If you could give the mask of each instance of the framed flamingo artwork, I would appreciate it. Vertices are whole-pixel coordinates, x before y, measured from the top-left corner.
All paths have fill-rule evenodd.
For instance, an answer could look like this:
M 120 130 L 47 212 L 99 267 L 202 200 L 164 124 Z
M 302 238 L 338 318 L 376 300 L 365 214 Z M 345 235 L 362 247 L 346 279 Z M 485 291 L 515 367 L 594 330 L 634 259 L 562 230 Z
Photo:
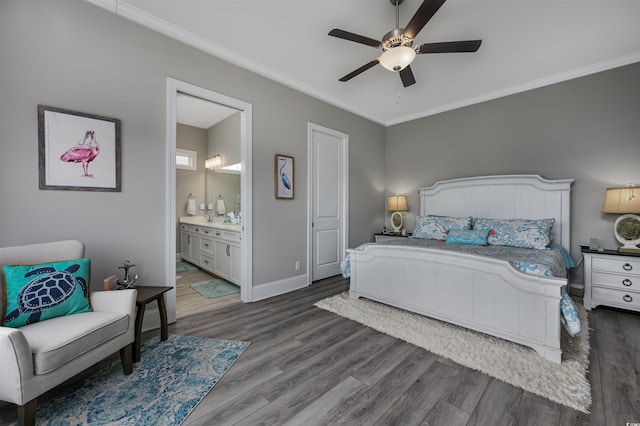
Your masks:
M 46 106 L 38 105 L 39 155 L 39 188 L 46 190 L 110 191 L 121 192 L 120 169 L 120 120 L 101 116 Z
M 278 154 L 275 155 L 275 156 L 275 183 L 276 193 L 275 195 L 277 199 L 294 199 L 294 157 Z

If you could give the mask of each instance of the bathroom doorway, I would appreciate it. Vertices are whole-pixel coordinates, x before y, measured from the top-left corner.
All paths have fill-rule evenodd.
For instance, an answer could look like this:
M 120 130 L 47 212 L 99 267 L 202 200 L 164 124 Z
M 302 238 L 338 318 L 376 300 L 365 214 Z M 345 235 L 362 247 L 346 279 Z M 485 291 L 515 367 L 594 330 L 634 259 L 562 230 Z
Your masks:
M 225 267 L 216 256 L 215 250 L 217 246 L 215 235 L 222 229 L 230 229 L 239 241 L 239 226 L 224 225 L 224 223 L 241 223 L 241 213 L 240 110 L 183 93 L 178 91 L 177 100 L 176 159 L 176 215 L 178 219 L 176 239 L 176 318 L 180 318 L 204 311 L 216 309 L 240 302 L 240 286 L 231 281 Z M 217 255 L 228 259 L 225 240 L 224 245 Z
M 168 159 L 167 230 L 167 272 L 168 282 L 176 282 L 176 289 L 168 294 L 167 301 L 169 321 L 204 310 L 214 309 L 232 303 L 251 301 L 251 105 L 205 89 L 172 79 L 168 79 L 167 146 Z M 221 295 L 194 291 L 192 284 L 225 278 L 240 288 L 240 293 Z M 198 233 L 185 236 L 194 238 L 194 256 L 183 255 L 184 223 L 197 225 L 197 231 L 206 230 L 201 241 Z M 216 257 L 222 261 L 225 255 L 232 256 L 231 275 L 224 275 L 230 271 L 214 263 L 214 246 L 223 250 Z M 231 236 L 238 239 L 222 246 L 213 233 L 215 227 L 225 229 L 225 235 L 219 234 L 220 238 Z M 175 169 L 184 151 L 177 151 L 178 147 L 185 150 L 189 167 Z M 205 169 L 205 160 L 212 160 L 217 156 L 216 165 Z M 202 242 L 203 252 L 198 252 Z M 223 142 L 215 144 L 216 139 Z

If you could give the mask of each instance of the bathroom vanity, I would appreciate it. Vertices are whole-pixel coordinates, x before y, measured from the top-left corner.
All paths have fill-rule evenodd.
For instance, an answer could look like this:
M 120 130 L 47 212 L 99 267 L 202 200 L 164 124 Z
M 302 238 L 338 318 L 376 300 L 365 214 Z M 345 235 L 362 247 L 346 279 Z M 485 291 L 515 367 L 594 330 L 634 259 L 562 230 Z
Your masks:
M 204 216 L 180 217 L 181 241 L 181 258 L 237 285 L 241 285 L 241 224 L 231 225 L 219 222 L 209 223 Z

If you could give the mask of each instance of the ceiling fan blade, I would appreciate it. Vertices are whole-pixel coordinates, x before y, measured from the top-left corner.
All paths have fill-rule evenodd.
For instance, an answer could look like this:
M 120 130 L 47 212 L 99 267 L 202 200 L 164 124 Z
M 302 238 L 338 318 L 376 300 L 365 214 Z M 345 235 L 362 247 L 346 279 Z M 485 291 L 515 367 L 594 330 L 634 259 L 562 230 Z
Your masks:
M 466 52 L 476 52 L 479 48 L 483 40 L 468 40 L 466 41 L 447 42 L 431 43 L 426 43 L 419 46 L 416 50 L 417 54 L 434 53 L 443 53 Z
M 380 45 L 380 41 L 367 37 L 356 34 L 342 30 L 336 28 L 330 31 L 328 35 L 339 38 L 354 42 L 359 43 L 378 48 Z
M 413 73 L 410 66 L 407 66 L 407 67 L 400 71 L 399 73 L 404 87 L 407 87 L 412 85 L 416 83 Z
M 350 73 L 339 79 L 339 81 L 344 82 L 345 82 L 378 64 L 380 60 L 376 59 L 375 59 Z
M 447 0 L 425 0 L 408 23 L 404 31 L 404 36 L 414 39 L 426 24 L 434 15 L 444 3 Z

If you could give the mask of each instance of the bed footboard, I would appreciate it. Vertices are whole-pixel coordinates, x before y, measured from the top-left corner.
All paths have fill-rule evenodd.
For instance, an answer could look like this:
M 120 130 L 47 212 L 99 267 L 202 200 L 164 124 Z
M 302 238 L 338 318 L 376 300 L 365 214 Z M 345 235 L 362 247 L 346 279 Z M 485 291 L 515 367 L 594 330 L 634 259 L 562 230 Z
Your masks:
M 372 245 L 361 251 L 350 249 L 351 269 L 350 296 L 356 298 L 363 297 L 468 328 L 531 347 L 545 358 L 557 363 L 561 363 L 560 332 L 560 311 L 561 289 L 567 283 L 566 279 L 542 277 L 521 273 L 506 261 L 455 252 L 441 251 L 434 249 L 387 245 Z

